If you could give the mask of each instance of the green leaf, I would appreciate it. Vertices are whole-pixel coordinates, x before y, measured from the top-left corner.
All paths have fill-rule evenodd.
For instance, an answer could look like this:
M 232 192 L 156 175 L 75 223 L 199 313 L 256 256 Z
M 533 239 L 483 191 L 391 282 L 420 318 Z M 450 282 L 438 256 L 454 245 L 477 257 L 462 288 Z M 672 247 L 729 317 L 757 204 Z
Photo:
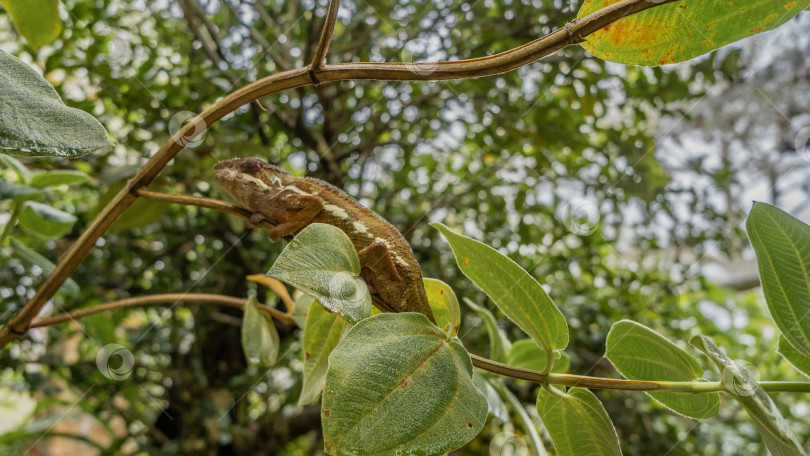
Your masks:
M 15 238 L 10 238 L 10 246 L 14 254 L 19 258 L 35 265 L 42 269 L 44 275 L 50 275 L 55 268 L 55 264 L 45 257 L 27 246 Z M 78 295 L 80 290 L 78 284 L 72 279 L 68 278 L 59 289 L 71 295 Z
M 766 446 L 772 455 L 779 456 L 806 455 L 799 441 L 773 402 L 760 385 L 752 379 L 749 372 L 740 368 L 717 347 L 710 338 L 698 334 L 690 339 L 691 344 L 706 354 L 716 365 L 720 371 L 726 389 L 746 410 L 752 418 L 760 433 Z
M 42 192 L 35 188 L 29 186 L 12 183 L 3 179 L 0 179 L 0 200 L 13 199 L 23 196 L 37 194 L 41 194 Z
M 763 203 L 755 203 L 745 224 L 756 254 L 763 291 L 771 315 L 776 325 L 792 346 L 806 357 L 810 357 L 810 277 L 810 227 L 776 207 Z
M 11 55 L 0 50 L 0 133 L 0 151 L 9 155 L 26 156 L 51 156 L 75 158 L 91 152 L 112 147 L 105 130 L 95 118 L 86 112 L 66 106 L 51 85 L 30 67 Z
M 481 393 L 485 395 L 488 405 L 488 411 L 489 413 L 503 422 L 509 422 L 509 415 L 505 405 L 499 394 L 485 377 L 475 370 L 473 373 L 473 381 Z
M 457 335 L 461 320 L 459 304 L 455 294 L 448 284 L 436 279 L 424 278 L 423 281 L 428 301 L 435 320 L 437 325 L 452 337 Z
M 325 383 L 329 356 L 350 326 L 339 314 L 328 312 L 322 305 L 315 305 L 310 308 L 303 334 L 304 366 L 302 391 L 298 401 L 298 405 L 307 405 L 317 401 Z
M 52 42 L 59 36 L 62 30 L 62 22 L 59 16 L 59 0 L 1 0 L 0 2 L 10 15 L 16 28 L 34 50 Z
M 511 344 L 506 335 L 502 332 L 498 326 L 497 321 L 493 314 L 486 308 L 479 306 L 469 299 L 464 296 L 463 300 L 469 306 L 480 316 L 484 323 L 488 333 L 489 338 L 490 358 L 495 361 L 504 363 L 507 362 L 507 353 L 511 348 Z
M 810 5 L 810 0 L 789 1 L 785 0 L 742 0 L 728 1 L 683 0 L 658 6 L 621 19 L 586 37 L 583 47 L 596 56 L 603 59 L 623 63 L 639 65 L 660 65 L 688 60 L 743 38 L 778 27 Z M 617 0 L 586 0 L 576 17 L 581 18 L 615 3 Z
M 509 352 L 507 360 L 507 364 L 517 367 L 539 371 L 544 371 L 546 364 L 546 352 L 536 344 L 535 340 L 529 339 L 522 339 L 513 343 Z M 554 363 L 550 372 L 555 373 L 562 373 L 567 372 L 570 366 L 570 361 L 567 355 L 563 352 L 555 352 L 561 355 Z
M 67 233 L 76 222 L 77 218 L 73 215 L 54 208 L 48 205 L 32 201 L 27 201 L 24 206 L 19 216 L 19 221 L 22 226 L 38 234 L 48 237 L 59 237 Z
M 258 301 L 255 296 L 250 296 L 244 309 L 241 335 L 243 352 L 249 365 L 272 366 L 278 359 L 280 342 L 278 333 L 272 318 L 258 308 Z
M 599 399 L 589 390 L 582 388 L 570 388 L 567 394 L 555 395 L 545 389 L 541 389 L 537 401 L 537 407 L 538 413 L 551 438 L 555 448 L 559 456 L 600 455 L 622 455 L 617 435 L 611 421 Z
M 464 445 L 480 432 L 486 420 L 488 408 L 486 399 L 473 382 L 471 360 L 458 339 L 452 339 L 420 313 L 386 313 L 367 318 L 353 327 L 331 354 L 322 404 L 322 421 L 326 452 L 333 455 L 438 455 Z
M 461 271 L 493 300 L 503 313 L 546 350 L 564 349 L 568 342 L 568 330 L 565 318 L 536 280 L 512 260 L 487 245 L 456 233 L 440 223 L 431 224 L 439 230 L 450 243 Z
M 266 275 L 289 284 L 312 296 L 329 310 L 341 314 L 353 323 L 369 317 L 371 309 L 371 296 L 365 283 L 358 277 L 360 273 L 360 264 L 354 247 L 347 235 L 340 229 L 332 225 L 313 223 L 300 232 L 284 249 Z
M 622 375 L 631 380 L 695 382 L 703 375 L 703 370 L 696 359 L 660 334 L 645 326 L 629 320 L 623 320 L 613 324 L 607 336 L 605 355 Z M 701 419 L 715 415 L 719 409 L 719 393 L 698 394 L 669 392 L 646 392 L 649 396 L 665 406 L 676 412 L 692 418 Z
M 42 172 L 33 175 L 30 184 L 32 187 L 39 188 L 61 185 L 70 185 L 92 181 L 92 178 L 87 174 L 79 171 L 69 170 L 54 170 L 52 171 Z
M 778 353 L 791 365 L 806 376 L 810 377 L 810 359 L 797 350 L 781 335 L 778 342 Z

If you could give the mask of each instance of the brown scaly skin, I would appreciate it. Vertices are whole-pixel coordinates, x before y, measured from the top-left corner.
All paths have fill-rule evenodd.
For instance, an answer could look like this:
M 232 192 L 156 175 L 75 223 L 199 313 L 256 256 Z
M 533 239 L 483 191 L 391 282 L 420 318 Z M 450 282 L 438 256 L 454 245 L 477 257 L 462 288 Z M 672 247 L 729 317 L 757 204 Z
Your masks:
M 421 270 L 408 243 L 393 226 L 377 214 L 361 205 L 354 199 L 339 189 L 323 181 L 312 178 L 298 178 L 285 170 L 255 158 L 237 158 L 217 163 L 214 168 L 214 176 L 224 190 L 238 202 L 254 213 L 251 219 L 255 224 L 264 219 L 276 226 L 269 231 L 272 240 L 290 239 L 311 223 L 324 223 L 338 227 L 349 237 L 357 252 L 362 269 L 361 276 L 368 286 L 376 306 L 383 310 L 393 312 L 421 312 L 434 322 L 422 281 Z

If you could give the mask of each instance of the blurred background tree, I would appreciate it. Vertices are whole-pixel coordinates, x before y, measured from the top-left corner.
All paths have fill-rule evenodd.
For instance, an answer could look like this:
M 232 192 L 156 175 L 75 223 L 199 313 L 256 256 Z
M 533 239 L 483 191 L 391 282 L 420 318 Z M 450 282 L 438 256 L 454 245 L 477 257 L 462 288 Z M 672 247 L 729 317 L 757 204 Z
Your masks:
M 247 105 L 211 128 L 202 142 L 177 156 L 152 187 L 163 191 L 226 198 L 210 177 L 215 161 L 237 156 L 256 156 L 341 187 L 393 223 L 411 243 L 425 275 L 445 280 L 461 295 L 497 311 L 458 271 L 447 246 L 427 223 L 440 220 L 508 254 L 545 284 L 571 325 L 570 372 L 602 376 L 617 375 L 603 357 L 605 336 L 612 323 L 625 317 L 649 325 L 682 345 L 694 331 L 710 335 L 734 357 L 754 362 L 764 379 L 794 379 L 798 377 L 775 353 L 775 331 L 767 319 L 742 222 L 753 198 L 772 202 L 807 221 L 807 151 L 808 17 L 805 13 L 778 30 L 751 38 L 686 64 L 656 68 L 624 66 L 592 58 L 581 48 L 569 48 L 515 71 L 483 79 L 429 83 L 346 82 L 290 91 Z M 247 366 L 240 349 L 240 312 L 192 304 L 160 308 L 121 310 L 39 330 L 1 352 L 0 453 L 69 454 L 76 448 L 101 454 L 321 454 L 319 407 L 297 407 L 303 357 L 298 329 L 280 324 L 283 359 L 269 371 Z M 104 124 L 117 147 L 113 152 L 72 161 L 54 159 L 20 160 L 27 170 L 76 169 L 93 175 L 93 182 L 55 188 L 45 196 L 49 203 L 80 218 L 64 238 L 44 238 L 16 225 L 12 237 L 55 262 L 97 212 L 138 168 L 188 117 L 239 86 L 269 74 L 302 66 L 311 60 L 327 5 L 321 1 L 176 1 L 63 0 L 64 31 L 56 42 L 32 52 L 0 9 L 0 48 L 39 68 L 69 105 L 90 112 Z M 253 287 L 244 276 L 265 272 L 283 246 L 234 218 L 208 210 L 138 201 L 99 243 L 72 278 L 80 289 L 59 291 L 45 311 L 60 312 L 127 297 L 170 292 L 207 292 L 242 297 Z M 390 2 L 342 1 L 329 61 L 415 61 L 414 71 L 431 71 L 429 61 L 477 57 L 507 50 L 547 33 L 575 17 L 580 3 L 536 0 L 452 2 L 419 0 Z M 753 425 L 735 403 L 725 403 L 717 417 L 699 423 L 674 415 L 639 393 L 598 392 L 616 426 L 625 454 L 761 454 L 765 451 Z M 3 243 L 0 267 L 0 323 L 4 323 L 33 293 L 45 274 Z M 134 370 L 120 381 L 109 380 L 98 368 L 95 355 L 108 343 L 121 344 L 134 355 Z M 786 394 L 774 398 L 799 436 L 810 436 L 807 402 Z M 467 311 L 459 334 L 470 352 L 488 355 L 486 329 L 475 313 Z M 481 436 L 454 454 L 488 454 L 491 439 L 501 431 L 522 432 L 512 423 L 492 418 Z M 507 383 L 534 416 L 534 385 Z M 0 177 L 13 182 L 20 177 L 12 160 L 4 159 Z M 501 327 L 514 340 L 520 333 L 503 318 Z M 269 304 L 277 304 L 274 294 L 261 289 Z

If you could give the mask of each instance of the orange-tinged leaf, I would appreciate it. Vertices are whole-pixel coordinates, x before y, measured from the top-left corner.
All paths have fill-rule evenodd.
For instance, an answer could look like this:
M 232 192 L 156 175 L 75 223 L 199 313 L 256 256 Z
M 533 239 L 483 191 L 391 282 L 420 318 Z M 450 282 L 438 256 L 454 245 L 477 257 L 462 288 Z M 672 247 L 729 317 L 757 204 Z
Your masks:
M 803 0 L 787 2 L 783 0 L 738 0 L 726 1 L 683 0 L 654 7 L 619 20 L 590 35 L 582 45 L 590 52 L 600 58 L 622 63 L 642 65 L 659 65 L 684 61 L 698 56 L 738 40 L 779 26 L 810 5 L 810 0 Z M 613 4 L 620 0 L 586 0 L 578 14 L 580 18 Z
M 246 277 L 249 280 L 266 286 L 269 288 L 281 298 L 287 308 L 288 313 L 292 313 L 295 307 L 295 303 L 289 294 L 284 284 L 276 279 L 267 276 L 263 274 L 253 274 Z

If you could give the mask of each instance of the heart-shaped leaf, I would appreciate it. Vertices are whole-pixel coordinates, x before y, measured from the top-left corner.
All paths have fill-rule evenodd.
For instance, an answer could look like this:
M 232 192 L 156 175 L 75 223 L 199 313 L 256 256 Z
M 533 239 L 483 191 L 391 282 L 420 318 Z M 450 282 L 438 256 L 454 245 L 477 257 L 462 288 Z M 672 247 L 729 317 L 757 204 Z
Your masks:
M 330 311 L 339 313 L 353 323 L 369 316 L 371 311 L 371 296 L 365 283 L 359 277 L 361 267 L 353 243 L 342 230 L 332 225 L 317 223 L 313 223 L 300 232 L 284 249 L 266 275 L 289 284 L 312 296 Z
M 767 448 L 774 456 L 802 456 L 807 455 L 801 444 L 771 399 L 760 385 L 752 379 L 750 374 L 739 367 L 716 346 L 710 338 L 700 335 L 690 338 L 690 344 L 702 351 L 713 361 L 721 372 L 723 383 L 727 390 L 746 410 L 752 418 L 760 433 Z
M 458 301 L 455 294 L 448 284 L 436 279 L 424 278 L 423 282 L 430 307 L 437 325 L 452 337 L 457 335 L 460 324 L 460 310 Z
M 630 320 L 623 320 L 613 324 L 607 336 L 605 355 L 622 375 L 631 380 L 695 382 L 703 375 L 703 370 L 699 363 L 689 354 L 650 328 Z M 715 415 L 719 409 L 719 393 L 697 394 L 669 392 L 646 392 L 650 397 L 676 412 L 692 418 L 701 419 Z
M 326 379 L 329 355 L 341 340 L 345 332 L 350 325 L 339 314 L 328 312 L 322 305 L 313 305 L 310 309 L 303 332 L 304 366 L 302 391 L 298 401 L 298 405 L 308 405 L 318 400 Z
M 29 66 L 7 53 L 0 51 L 0 129 L 0 151 L 9 155 L 28 156 L 52 156 L 74 158 L 101 149 L 108 149 L 112 147 L 105 130 L 95 118 L 86 112 L 66 106 L 51 85 Z
M 729 1 L 681 0 L 675 2 L 657 6 L 621 19 L 589 35 L 583 47 L 598 57 L 606 60 L 637 65 L 659 65 L 684 61 L 703 54 L 735 41 L 779 26 L 809 6 L 810 0 L 787 1 L 781 0 L 739 0 Z M 618 2 L 616 0 L 586 0 L 578 13 L 578 19 Z
M 367 318 L 353 327 L 331 354 L 322 404 L 322 421 L 326 452 L 333 455 L 438 455 L 462 446 L 478 434 L 486 421 L 488 408 L 486 399 L 473 382 L 471 361 L 466 351 L 457 339 L 452 339 L 420 313 L 386 313 Z
M 551 438 L 558 455 L 567 456 L 592 455 L 596 456 L 621 455 L 621 450 L 615 429 L 601 402 L 592 392 L 583 388 L 570 388 L 567 394 L 553 394 L 545 389 L 540 390 L 537 401 L 537 410 Z
M 565 318 L 537 281 L 516 263 L 487 245 L 454 232 L 440 223 L 431 224 L 440 231 L 449 242 L 461 271 L 493 300 L 503 313 L 546 350 L 564 349 L 568 342 L 568 330 Z
M 255 296 L 250 296 L 244 309 L 241 337 L 243 350 L 249 365 L 271 366 L 277 362 L 280 344 L 278 332 L 271 317 L 258 308 L 258 302 Z
M 754 203 L 745 226 L 755 251 L 764 295 L 771 315 L 776 325 L 792 346 L 806 357 L 810 357 L 810 287 L 810 227 L 776 207 L 763 203 Z

